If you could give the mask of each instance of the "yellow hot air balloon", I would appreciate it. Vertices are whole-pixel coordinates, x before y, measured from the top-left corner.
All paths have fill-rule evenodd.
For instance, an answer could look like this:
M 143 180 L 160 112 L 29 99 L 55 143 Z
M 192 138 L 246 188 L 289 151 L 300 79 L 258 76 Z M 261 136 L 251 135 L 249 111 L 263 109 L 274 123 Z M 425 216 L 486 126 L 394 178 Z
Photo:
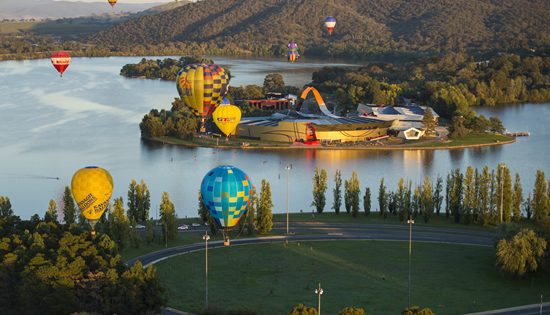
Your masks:
M 109 204 L 109 200 L 112 194 L 113 186 L 113 181 L 109 172 L 102 168 L 94 166 L 89 166 L 79 170 L 72 176 L 71 188 L 73 196 L 84 217 L 89 220 L 92 227 L 92 235 L 95 235 L 95 225 L 102 215 Z
M 178 74 L 177 88 L 181 98 L 188 107 L 192 110 L 194 114 L 204 119 L 211 114 L 220 103 L 227 92 L 229 77 L 223 68 L 215 64 L 189 64 L 182 68 Z
M 114 7 L 117 2 L 117 0 L 108 0 L 108 2 L 111 6 L 111 7 L 115 8 Z
M 221 105 L 217 107 L 212 116 L 215 123 L 218 128 L 228 137 L 236 128 L 241 118 L 241 112 L 240 108 L 234 105 L 226 104 L 228 105 Z

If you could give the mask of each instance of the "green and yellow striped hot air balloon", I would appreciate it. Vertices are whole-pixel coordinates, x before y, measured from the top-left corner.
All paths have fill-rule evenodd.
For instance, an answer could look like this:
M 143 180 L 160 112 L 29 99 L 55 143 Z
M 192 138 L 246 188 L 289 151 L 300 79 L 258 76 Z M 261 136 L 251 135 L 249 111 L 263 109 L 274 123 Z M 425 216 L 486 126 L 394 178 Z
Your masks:
M 181 98 L 188 107 L 192 110 L 195 115 L 204 119 L 212 114 L 227 92 L 229 77 L 221 66 L 214 64 L 191 64 L 182 68 L 178 73 L 176 85 Z

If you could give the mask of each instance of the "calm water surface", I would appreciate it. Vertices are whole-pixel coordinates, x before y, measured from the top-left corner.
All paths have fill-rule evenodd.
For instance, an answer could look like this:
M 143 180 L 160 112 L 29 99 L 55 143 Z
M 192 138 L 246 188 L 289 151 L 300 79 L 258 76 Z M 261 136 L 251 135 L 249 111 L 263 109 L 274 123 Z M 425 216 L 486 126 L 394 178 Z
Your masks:
M 74 58 L 63 78 L 59 78 L 48 60 L 0 62 L 0 195 L 9 197 L 16 213 L 25 219 L 36 213 L 43 215 L 50 199 L 60 200 L 64 187 L 69 184 L 74 171 L 86 165 L 98 165 L 110 170 L 115 182 L 114 197 L 123 196 L 125 200 L 130 179 L 145 180 L 150 189 L 152 197 L 151 216 L 155 217 L 162 192 L 168 191 L 180 217 L 197 215 L 197 194 L 202 178 L 207 171 L 221 164 L 232 164 L 244 170 L 258 186 L 262 178 L 271 182 L 275 212 L 285 212 L 286 183 L 288 175 L 290 211 L 311 211 L 311 180 L 316 166 L 327 169 L 330 179 L 327 194 L 327 209 L 331 203 L 332 178 L 336 169 L 341 169 L 344 178 L 348 178 L 353 170 L 358 172 L 362 187 L 369 186 L 373 195 L 374 210 L 380 177 L 384 177 L 388 186 L 393 190 L 400 176 L 419 182 L 424 175 L 445 175 L 453 168 L 465 169 L 469 165 L 480 167 L 487 165 L 493 167 L 500 162 L 506 162 L 513 171 L 521 174 L 525 191 L 532 189 L 535 170 L 540 169 L 550 172 L 549 145 L 550 104 L 529 104 L 477 110 L 486 115 L 499 116 L 510 131 L 531 131 L 531 137 L 519 138 L 515 144 L 477 149 L 428 151 L 417 150 L 395 151 L 348 151 L 344 150 L 324 151 L 307 150 L 291 151 L 247 151 L 150 145 L 140 141 L 138 124 L 145 113 L 154 107 L 168 109 L 177 92 L 173 82 L 124 78 L 118 74 L 123 64 L 139 62 L 140 57 L 115 57 L 111 58 Z M 233 77 L 231 85 L 257 84 L 261 85 L 266 74 L 272 72 L 282 73 L 287 84 L 301 86 L 310 80 L 312 72 L 327 64 L 319 63 L 290 63 L 274 60 L 215 58 L 216 62 L 230 67 Z M 294 166 L 287 174 L 285 165 Z

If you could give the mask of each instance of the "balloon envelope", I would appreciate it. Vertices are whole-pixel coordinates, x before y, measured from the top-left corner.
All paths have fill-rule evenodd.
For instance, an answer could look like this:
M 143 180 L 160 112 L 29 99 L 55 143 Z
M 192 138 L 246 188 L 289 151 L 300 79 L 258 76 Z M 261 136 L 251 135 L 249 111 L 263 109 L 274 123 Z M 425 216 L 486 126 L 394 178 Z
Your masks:
M 336 20 L 334 17 L 330 16 L 326 17 L 326 18 L 324 23 L 326 28 L 330 35 L 331 34 L 332 34 L 334 28 L 336 24 Z
M 117 2 L 117 0 L 107 0 L 108 2 L 111 6 L 112 7 L 114 7 Z
M 68 51 L 55 51 L 51 56 L 51 60 L 52 64 L 55 68 L 60 74 L 61 76 L 68 67 L 71 61 L 71 57 Z
M 252 185 L 247 175 L 241 170 L 233 166 L 224 165 L 215 168 L 208 172 L 204 177 L 201 184 L 201 192 L 202 202 L 208 210 L 211 216 L 217 223 L 220 226 L 227 230 L 235 226 L 246 211 L 249 203 L 252 190 Z
M 213 64 L 192 64 L 184 67 L 179 71 L 176 84 L 181 98 L 188 107 L 192 110 L 195 115 L 202 117 L 206 117 L 212 114 L 215 109 L 227 92 L 229 77 L 221 66 Z
M 240 108 L 234 105 L 226 104 L 228 105 L 221 105 L 217 107 L 213 114 L 213 119 L 217 127 L 228 137 L 236 128 L 241 118 L 241 112 Z
M 102 168 L 94 166 L 89 166 L 79 170 L 73 175 L 71 183 L 71 188 L 73 196 L 84 217 L 92 222 L 92 226 L 101 217 L 108 205 L 113 189 L 113 181 L 109 172 Z

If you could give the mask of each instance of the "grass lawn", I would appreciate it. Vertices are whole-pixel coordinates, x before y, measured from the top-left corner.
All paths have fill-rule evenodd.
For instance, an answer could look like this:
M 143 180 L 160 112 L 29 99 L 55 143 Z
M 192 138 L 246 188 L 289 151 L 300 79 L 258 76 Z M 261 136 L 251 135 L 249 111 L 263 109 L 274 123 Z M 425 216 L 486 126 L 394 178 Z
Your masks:
M 410 144 L 410 147 L 435 147 L 433 148 L 442 147 L 455 147 L 466 146 L 484 144 L 492 144 L 500 142 L 505 142 L 514 140 L 514 137 L 507 136 L 503 135 L 487 134 L 475 134 L 473 133 L 459 139 L 453 139 L 448 142 L 439 142 L 441 141 L 433 142 L 413 144 Z
M 317 297 L 314 291 L 319 281 L 324 291 L 322 298 L 322 310 L 324 314 L 337 314 L 343 307 L 353 305 L 365 308 L 368 314 L 399 314 L 407 305 L 408 263 L 408 242 L 356 241 L 335 241 L 331 242 L 309 242 L 291 243 L 286 246 L 282 243 L 228 247 L 209 251 L 209 304 L 224 309 L 252 309 L 268 314 L 284 314 L 299 302 L 316 307 Z M 494 248 L 443 244 L 413 243 L 412 268 L 412 304 L 429 307 L 437 314 L 460 314 L 526 304 L 538 303 L 541 294 L 550 297 L 550 271 L 540 272 L 536 276 L 518 280 L 500 273 L 495 266 Z M 156 265 L 162 283 L 167 289 L 168 305 L 184 311 L 198 312 L 204 307 L 204 251 L 171 258 Z
M 293 213 L 289 214 L 289 221 L 291 226 L 293 222 L 305 222 L 314 223 L 318 222 L 329 223 L 343 223 L 366 224 L 374 224 L 387 225 L 391 224 L 398 225 L 402 225 L 406 222 L 400 221 L 398 216 L 390 215 L 385 219 L 379 216 L 378 212 L 371 213 L 369 216 L 365 216 L 364 212 L 360 212 L 355 218 L 345 212 L 335 215 L 333 211 L 320 214 L 315 213 L 313 217 L 311 213 Z M 467 225 L 454 223 L 451 217 L 448 220 L 443 212 L 440 216 L 433 215 L 430 219 L 428 223 L 425 223 L 422 217 L 418 216 L 415 220 L 415 225 L 421 225 L 437 227 L 449 227 L 461 229 L 467 229 L 486 230 L 494 229 L 494 226 L 482 226 L 473 224 Z M 274 214 L 274 222 L 286 223 L 286 214 Z

